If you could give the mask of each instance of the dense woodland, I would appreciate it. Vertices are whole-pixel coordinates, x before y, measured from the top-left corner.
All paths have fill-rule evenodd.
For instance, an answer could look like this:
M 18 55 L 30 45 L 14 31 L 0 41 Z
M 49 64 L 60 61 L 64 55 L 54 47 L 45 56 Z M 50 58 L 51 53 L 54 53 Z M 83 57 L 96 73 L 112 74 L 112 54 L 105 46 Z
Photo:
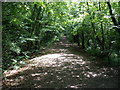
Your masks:
M 21 64 L 25 64 L 25 60 L 29 59 L 30 58 L 32 54 L 39 53 L 44 49 L 60 39 L 61 37 L 66 36 L 71 43 L 75 43 L 87 53 L 88 53 L 94 56 L 102 58 L 102 60 L 107 61 L 109 65 L 119 65 L 120 59 L 120 2 L 3 2 L 2 5 L 2 41 L 3 63 L 3 70 L 10 69 L 14 69 L 19 68 Z

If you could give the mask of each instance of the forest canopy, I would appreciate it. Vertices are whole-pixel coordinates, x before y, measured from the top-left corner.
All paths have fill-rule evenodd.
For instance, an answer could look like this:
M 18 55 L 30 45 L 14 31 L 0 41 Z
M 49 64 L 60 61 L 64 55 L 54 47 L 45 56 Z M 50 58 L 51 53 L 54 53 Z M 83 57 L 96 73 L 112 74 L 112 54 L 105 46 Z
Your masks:
M 23 60 L 30 58 L 31 54 L 38 52 L 41 52 L 44 48 L 48 46 L 52 43 L 56 41 L 59 41 L 60 38 L 65 35 L 71 43 L 75 43 L 79 46 L 83 48 L 84 50 L 92 55 L 107 59 L 111 62 L 116 62 L 116 63 L 120 62 L 120 2 L 3 2 L 2 5 L 2 39 L 3 65 L 3 69 L 14 68 L 18 68 L 20 63 L 25 63 L 25 61 Z

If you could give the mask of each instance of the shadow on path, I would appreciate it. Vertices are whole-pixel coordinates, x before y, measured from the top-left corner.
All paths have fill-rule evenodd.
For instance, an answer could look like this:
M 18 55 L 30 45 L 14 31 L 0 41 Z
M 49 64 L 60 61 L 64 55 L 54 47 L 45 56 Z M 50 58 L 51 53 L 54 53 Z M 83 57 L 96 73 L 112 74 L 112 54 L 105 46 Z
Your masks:
M 106 67 L 105 66 L 101 67 L 94 61 L 90 60 L 84 52 L 75 45 L 73 45 L 67 41 L 65 37 L 63 37 L 60 42 L 56 42 L 52 47 L 44 51 L 48 53 L 47 54 L 42 56 L 33 58 L 34 59 L 28 60 L 30 61 L 28 65 L 20 70 L 19 71 L 19 73 L 15 74 L 6 74 L 5 78 L 3 81 L 3 88 L 46 88 L 117 88 L 118 86 L 118 72 L 116 68 Z M 13 72 L 18 72 L 18 71 L 13 70 Z

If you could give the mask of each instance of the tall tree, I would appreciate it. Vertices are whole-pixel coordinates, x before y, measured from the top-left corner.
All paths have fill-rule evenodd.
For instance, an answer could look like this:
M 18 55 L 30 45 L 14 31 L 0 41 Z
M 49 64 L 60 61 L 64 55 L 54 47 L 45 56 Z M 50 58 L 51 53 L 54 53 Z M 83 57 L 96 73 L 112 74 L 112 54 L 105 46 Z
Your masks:
M 114 14 L 113 15 L 112 7 L 110 3 L 111 2 L 106 2 L 108 6 L 109 10 L 109 12 L 111 16 L 112 21 L 115 26 L 118 33 L 120 34 L 119 22 L 117 22 L 117 21 Z

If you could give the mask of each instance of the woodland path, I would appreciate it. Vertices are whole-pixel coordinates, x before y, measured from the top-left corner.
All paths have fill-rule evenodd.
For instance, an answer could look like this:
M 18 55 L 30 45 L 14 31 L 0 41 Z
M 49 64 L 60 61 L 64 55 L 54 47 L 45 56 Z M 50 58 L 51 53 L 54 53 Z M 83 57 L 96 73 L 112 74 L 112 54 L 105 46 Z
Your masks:
M 64 37 L 59 41 L 61 42 L 56 42 L 53 46 L 44 51 L 45 54 L 43 55 L 38 56 L 28 61 L 30 62 L 24 67 L 19 70 L 13 70 L 8 73 L 2 75 L 7 78 L 4 80 L 3 81 L 3 88 L 9 89 L 10 88 L 117 88 L 118 86 L 118 73 L 117 68 L 113 67 L 115 68 L 105 66 L 100 60 L 92 59 L 89 58 L 89 55 L 85 54 L 85 52 L 81 49 L 75 45 L 72 44 L 67 41 L 65 37 Z

